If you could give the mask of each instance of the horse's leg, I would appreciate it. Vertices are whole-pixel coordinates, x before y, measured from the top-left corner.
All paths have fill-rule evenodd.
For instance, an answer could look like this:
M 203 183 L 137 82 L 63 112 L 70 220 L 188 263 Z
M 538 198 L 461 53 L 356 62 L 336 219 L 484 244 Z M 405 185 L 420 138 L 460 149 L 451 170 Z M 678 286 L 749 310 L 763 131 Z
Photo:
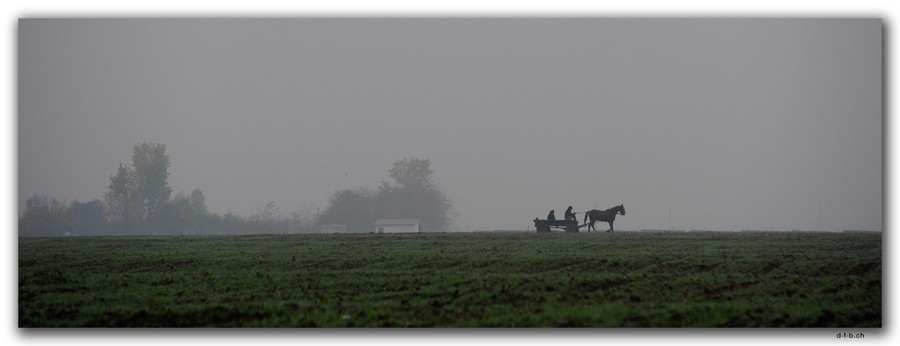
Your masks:
M 609 221 L 610 228 L 611 229 L 606 232 L 614 232 L 613 227 L 613 225 L 614 221 Z

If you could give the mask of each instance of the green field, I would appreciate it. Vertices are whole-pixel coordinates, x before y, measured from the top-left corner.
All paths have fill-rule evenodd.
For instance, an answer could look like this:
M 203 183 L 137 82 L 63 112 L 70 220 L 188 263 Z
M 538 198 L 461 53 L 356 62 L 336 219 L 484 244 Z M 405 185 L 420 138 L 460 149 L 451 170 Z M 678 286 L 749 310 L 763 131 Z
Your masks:
M 549 233 L 344 234 L 183 237 L 20 238 L 18 242 L 18 322 L 20 327 L 882 327 L 882 233 L 595 233 Z

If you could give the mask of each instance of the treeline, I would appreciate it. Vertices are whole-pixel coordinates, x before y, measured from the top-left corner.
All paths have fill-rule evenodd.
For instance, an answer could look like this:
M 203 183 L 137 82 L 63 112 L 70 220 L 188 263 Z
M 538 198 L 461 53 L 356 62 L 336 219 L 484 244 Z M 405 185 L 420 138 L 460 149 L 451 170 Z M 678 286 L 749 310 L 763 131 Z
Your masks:
M 166 205 L 161 222 L 154 225 L 146 222 L 135 222 L 127 229 L 116 223 L 110 221 L 103 202 L 99 199 L 86 202 L 74 201 L 68 204 L 53 198 L 35 195 L 27 200 L 24 212 L 19 218 L 19 236 L 34 237 L 73 236 L 149 235 L 219 235 L 308 233 L 317 231 L 318 227 L 315 223 L 313 214 L 309 212 L 294 212 L 289 215 L 273 214 L 272 209 L 278 207 L 273 203 L 269 203 L 267 207 L 250 216 L 243 216 L 230 212 L 223 215 L 205 211 L 205 205 L 193 203 L 198 195 L 202 197 L 202 191 L 196 188 L 189 197 L 179 193 Z
M 279 207 L 273 202 L 258 210 L 256 214 L 246 217 L 230 212 L 223 216 L 207 211 L 204 193 L 198 187 L 188 195 L 179 192 L 173 196 L 168 179 L 171 164 L 164 144 L 144 143 L 134 146 L 131 166 L 120 164 L 115 174 L 109 177 L 110 183 L 103 200 L 97 199 L 84 203 L 77 201 L 67 203 L 45 196 L 34 195 L 25 202 L 25 207 L 19 218 L 19 235 L 36 237 L 51 236 L 157 235 L 265 234 L 310 232 L 316 228 L 312 213 L 293 212 L 289 217 L 280 213 Z
M 450 225 L 451 203 L 431 180 L 430 160 L 408 159 L 397 161 L 389 172 L 395 183 L 383 182 L 376 192 L 366 188 L 336 191 L 328 206 L 321 214 L 314 213 L 311 208 L 286 214 L 272 201 L 251 216 L 241 216 L 232 212 L 221 215 L 208 211 L 203 191 L 198 188 L 187 194 L 179 192 L 173 196 L 168 181 L 168 170 L 171 166 L 165 145 L 153 143 L 135 144 L 130 167 L 120 164 L 115 174 L 109 177 L 110 183 L 102 200 L 63 202 L 50 197 L 34 195 L 25 202 L 25 208 L 19 216 L 19 236 L 41 237 L 54 236 L 164 235 L 264 234 L 317 233 L 321 224 L 346 224 L 350 232 L 371 232 L 376 218 L 419 218 L 422 230 L 444 230 Z
M 421 231 L 437 231 L 449 229 L 452 221 L 452 203 L 432 180 L 431 162 L 427 159 L 410 158 L 397 161 L 389 171 L 389 176 L 393 179 L 393 183 L 383 181 L 376 191 L 368 188 L 348 189 L 335 192 L 327 208 L 318 219 L 321 224 L 334 223 L 347 225 L 350 232 L 370 232 L 374 230 L 374 220 L 386 218 L 408 218 L 419 219 Z

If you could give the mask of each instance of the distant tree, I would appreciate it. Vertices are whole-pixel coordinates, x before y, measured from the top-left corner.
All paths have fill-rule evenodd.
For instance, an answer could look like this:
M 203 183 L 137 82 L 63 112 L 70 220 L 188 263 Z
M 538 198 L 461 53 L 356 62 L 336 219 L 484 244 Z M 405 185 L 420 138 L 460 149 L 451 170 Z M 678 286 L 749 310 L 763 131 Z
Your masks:
M 190 230 L 184 233 L 197 234 L 214 234 L 220 231 L 222 223 L 222 219 L 219 215 L 209 212 L 206 203 L 205 195 L 201 189 L 195 188 L 191 193 L 187 201 L 188 212 L 189 218 Z
M 171 216 L 172 211 L 169 205 L 172 190 L 168 183 L 168 170 L 171 166 L 165 145 L 147 142 L 134 146 L 131 168 L 120 164 L 117 172 L 110 177 L 109 189 L 104 197 L 110 223 L 117 233 L 125 234 L 140 233 L 147 230 L 158 231 L 169 221 L 164 220 L 164 214 Z
M 288 233 L 290 226 L 290 222 L 282 213 L 279 206 L 273 201 L 269 201 L 264 208 L 257 209 L 257 212 L 249 218 L 248 223 L 252 232 L 259 234 L 281 234 Z
M 70 233 L 71 228 L 66 217 L 66 208 L 65 204 L 55 199 L 42 196 L 35 195 L 25 201 L 25 208 L 22 214 L 19 218 L 19 236 L 63 236 Z
M 196 231 L 197 234 L 216 234 L 221 233 L 222 227 L 222 217 L 217 214 L 208 212 L 202 217 L 202 221 Z
M 290 217 L 290 228 L 292 233 L 311 233 L 316 231 L 316 209 L 314 205 L 310 204 L 303 208 L 291 212 Z
M 318 224 L 342 224 L 347 225 L 350 232 L 363 233 L 373 231 L 373 213 L 374 209 L 372 193 L 368 189 L 363 188 L 355 190 L 345 189 L 334 193 L 328 207 L 325 210 L 318 218 Z
M 189 204 L 192 210 L 198 215 L 207 215 L 208 211 L 206 206 L 204 193 L 199 188 L 195 188 L 191 193 Z
M 172 197 L 170 201 L 157 210 L 156 234 L 163 234 L 176 235 L 191 234 L 200 221 L 194 213 L 190 205 L 190 200 L 183 192 L 179 192 Z
M 409 190 L 407 190 L 382 180 L 382 183 L 375 195 L 374 210 L 375 218 L 420 218 L 421 214 L 417 207 L 414 205 L 412 200 L 406 197 L 404 192 Z
M 235 213 L 229 210 L 222 218 L 221 226 L 223 234 L 236 234 L 247 233 L 246 225 L 247 225 L 246 220 Z
M 250 218 L 254 219 L 267 222 L 271 222 L 275 221 L 279 218 L 280 214 L 280 207 L 273 201 L 269 201 L 265 207 L 258 209 L 256 214 L 255 214 Z
M 84 203 L 78 202 L 77 200 L 72 202 L 66 212 L 66 218 L 70 226 L 71 234 L 76 235 L 107 235 L 107 225 L 103 202 L 99 200 L 95 200 Z
M 391 169 L 389 169 L 389 175 L 400 188 L 414 188 L 432 186 L 431 176 L 433 172 L 431 168 L 431 161 L 428 159 L 409 158 L 396 161 Z
M 388 172 L 394 183 L 383 181 L 377 192 L 373 193 L 366 189 L 351 190 L 347 189 L 335 192 L 326 210 L 319 216 L 317 224 L 335 223 L 348 225 L 348 229 L 353 232 L 365 232 L 372 231 L 374 220 L 380 218 L 418 218 L 422 230 L 443 230 L 448 228 L 452 221 L 452 203 L 432 180 L 431 160 L 426 159 L 409 158 L 396 161 Z
M 383 181 L 376 197 L 377 202 L 376 213 L 378 217 L 391 217 L 414 218 L 420 219 L 420 225 L 423 230 L 443 230 L 449 227 L 452 221 L 452 203 L 438 186 L 432 180 L 431 160 L 425 159 L 409 158 L 396 161 L 389 171 L 389 176 L 394 179 L 394 184 Z
M 134 147 L 133 157 L 134 175 L 136 179 L 137 194 L 142 197 L 144 210 L 143 218 L 153 224 L 160 223 L 159 211 L 169 201 L 172 191 L 168 183 L 168 170 L 171 165 L 164 144 L 160 144 L 145 142 Z
M 221 218 L 209 212 L 206 207 L 203 192 L 199 188 L 193 190 L 189 196 L 182 192 L 176 193 L 162 208 L 158 210 L 158 220 L 155 229 L 156 234 L 184 235 L 189 234 L 211 234 L 216 232 L 221 224 Z
M 110 177 L 110 184 L 104 198 L 108 214 L 109 223 L 116 233 L 121 234 L 130 234 L 137 223 L 141 221 L 143 209 L 142 202 L 142 198 L 137 187 L 137 180 L 135 176 L 134 170 L 129 167 L 120 164 L 117 172 Z

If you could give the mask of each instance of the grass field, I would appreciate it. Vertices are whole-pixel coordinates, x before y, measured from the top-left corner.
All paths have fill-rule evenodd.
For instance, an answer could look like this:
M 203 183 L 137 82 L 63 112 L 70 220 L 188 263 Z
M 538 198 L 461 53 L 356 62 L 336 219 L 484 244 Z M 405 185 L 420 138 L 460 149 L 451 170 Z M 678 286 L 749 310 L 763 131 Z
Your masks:
M 558 233 L 362 234 L 178 237 L 24 238 L 18 240 L 18 319 L 20 327 L 628 327 L 882 327 L 882 233 L 615 233 Z

